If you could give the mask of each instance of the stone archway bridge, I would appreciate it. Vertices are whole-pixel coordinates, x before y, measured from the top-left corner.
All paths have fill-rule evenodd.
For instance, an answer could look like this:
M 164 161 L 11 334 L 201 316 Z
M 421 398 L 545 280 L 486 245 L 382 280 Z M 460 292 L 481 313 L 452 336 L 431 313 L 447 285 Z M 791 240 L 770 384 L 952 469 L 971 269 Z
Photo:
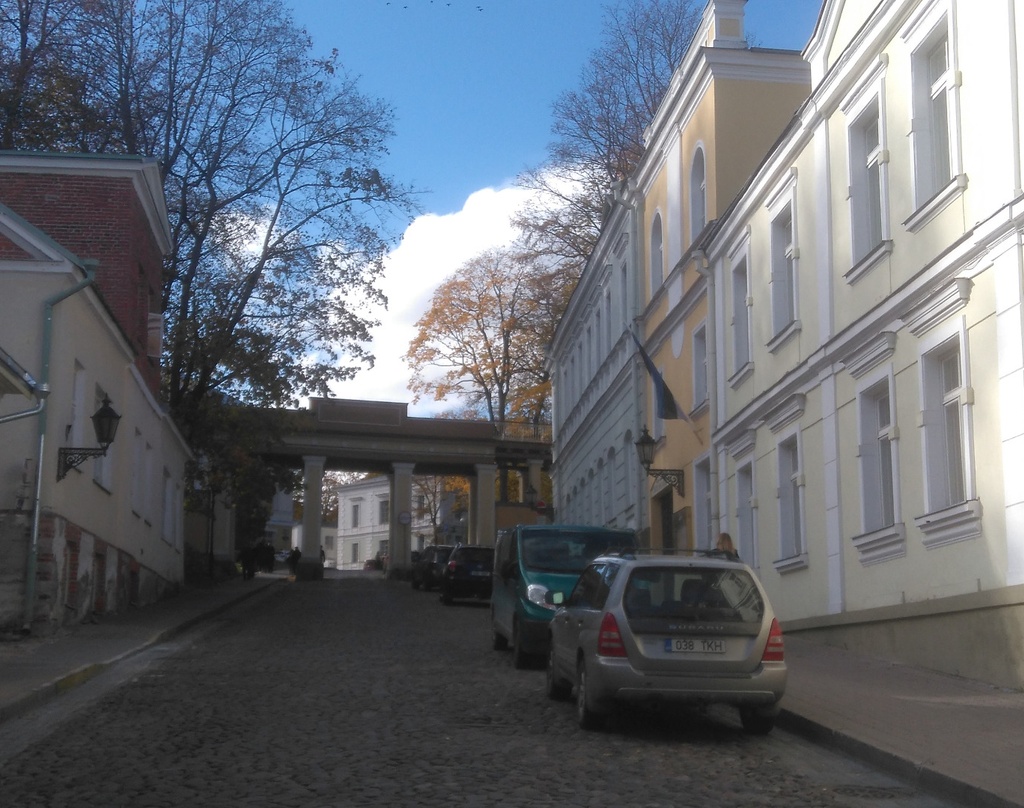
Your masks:
M 496 424 L 489 422 L 410 417 L 406 403 L 377 402 L 342 399 L 312 398 L 307 409 L 287 411 L 287 426 L 266 453 L 269 458 L 303 469 L 305 502 L 320 502 L 324 471 L 368 471 L 391 476 L 391 495 L 389 548 L 392 574 L 402 574 L 411 564 L 412 479 L 414 475 L 466 476 L 470 479 L 469 542 L 493 545 L 496 536 L 495 487 L 498 468 L 523 469 L 535 491 L 541 488 L 541 471 L 551 466 L 551 426 L 522 423 Z M 304 508 L 301 557 L 297 578 L 306 580 L 322 577 L 319 546 L 322 524 L 320 508 Z

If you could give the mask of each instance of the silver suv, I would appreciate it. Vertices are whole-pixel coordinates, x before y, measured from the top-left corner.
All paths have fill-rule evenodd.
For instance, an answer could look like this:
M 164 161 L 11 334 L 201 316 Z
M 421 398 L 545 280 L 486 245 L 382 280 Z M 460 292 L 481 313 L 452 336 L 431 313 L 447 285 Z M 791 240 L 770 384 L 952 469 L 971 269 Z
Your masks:
M 759 580 L 745 564 L 713 551 L 688 555 L 602 556 L 590 563 L 567 598 L 556 592 L 548 596 L 558 607 L 550 624 L 550 648 L 547 669 L 547 694 L 554 699 L 567 699 L 575 691 L 578 723 L 584 729 L 595 729 L 614 705 L 634 703 L 731 704 L 738 707 L 744 730 L 763 735 L 772 729 L 786 685 L 787 674 L 781 629 Z

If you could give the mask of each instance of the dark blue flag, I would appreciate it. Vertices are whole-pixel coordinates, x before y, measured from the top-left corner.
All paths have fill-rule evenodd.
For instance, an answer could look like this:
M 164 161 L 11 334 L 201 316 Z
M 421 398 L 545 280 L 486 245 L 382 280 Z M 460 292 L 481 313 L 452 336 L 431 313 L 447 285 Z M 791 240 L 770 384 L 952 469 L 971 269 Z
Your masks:
M 654 388 L 655 408 L 656 416 L 664 420 L 675 419 L 683 419 L 688 421 L 689 419 L 678 405 L 671 391 L 667 386 L 664 379 L 651 358 L 647 353 L 634 333 L 630 332 L 645 365 L 652 379 Z

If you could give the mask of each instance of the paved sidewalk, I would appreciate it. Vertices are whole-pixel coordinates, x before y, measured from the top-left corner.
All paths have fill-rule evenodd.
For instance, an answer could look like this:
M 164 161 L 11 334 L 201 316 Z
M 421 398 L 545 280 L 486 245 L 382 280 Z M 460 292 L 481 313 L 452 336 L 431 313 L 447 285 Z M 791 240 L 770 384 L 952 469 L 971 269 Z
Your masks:
M 827 647 L 796 636 L 786 636 L 786 654 L 790 675 L 779 726 L 838 748 L 885 769 L 920 788 L 978 808 L 1017 808 L 1024 805 L 1024 693 L 1003 690 L 976 682 L 891 663 Z M 286 582 L 284 575 L 258 575 L 253 581 L 231 580 L 213 587 L 190 590 L 158 604 L 69 629 L 54 638 L 0 642 L 0 722 L 7 721 L 81 683 L 121 659 L 163 641 L 249 597 Z

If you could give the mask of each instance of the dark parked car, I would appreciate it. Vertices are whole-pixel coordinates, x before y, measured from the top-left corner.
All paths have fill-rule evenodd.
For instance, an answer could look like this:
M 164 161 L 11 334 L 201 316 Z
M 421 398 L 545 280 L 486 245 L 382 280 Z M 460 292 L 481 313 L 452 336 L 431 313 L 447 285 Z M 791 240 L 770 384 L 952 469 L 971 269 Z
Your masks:
M 490 598 L 492 587 L 492 576 L 494 561 L 494 547 L 460 544 L 454 548 L 446 564 L 441 584 L 441 601 L 449 606 L 455 598 L 474 598 L 485 600 Z
M 423 588 L 426 592 L 440 585 L 444 572 L 445 566 L 453 549 L 452 545 L 431 545 L 420 551 L 412 566 L 411 575 L 411 583 L 413 590 Z

